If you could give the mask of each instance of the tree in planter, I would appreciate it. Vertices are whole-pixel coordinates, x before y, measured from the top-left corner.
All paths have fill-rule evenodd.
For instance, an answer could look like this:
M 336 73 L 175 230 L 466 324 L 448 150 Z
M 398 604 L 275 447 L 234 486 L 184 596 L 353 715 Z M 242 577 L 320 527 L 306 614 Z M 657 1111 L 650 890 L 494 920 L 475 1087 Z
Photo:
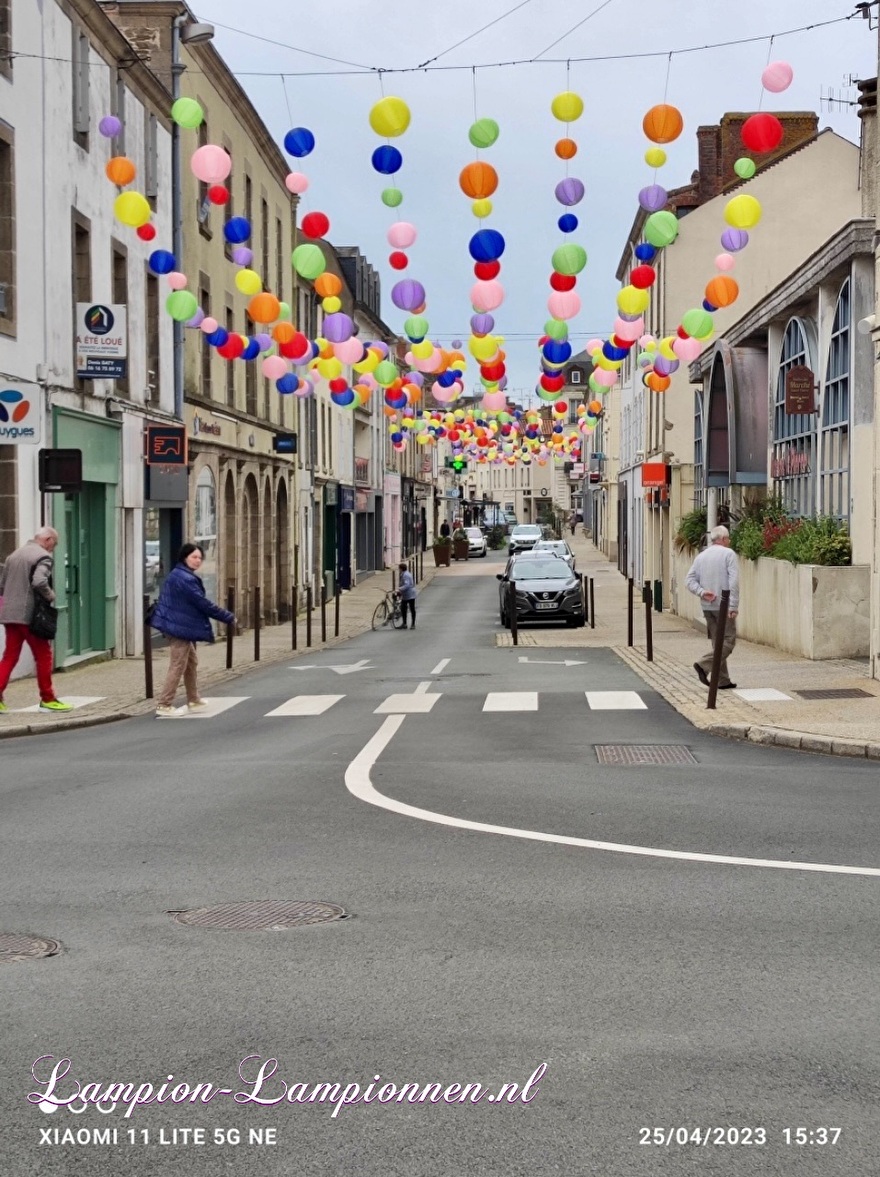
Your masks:
M 707 533 L 707 513 L 706 508 L 698 508 L 685 515 L 680 519 L 674 541 L 676 552 L 696 555 L 702 547 Z

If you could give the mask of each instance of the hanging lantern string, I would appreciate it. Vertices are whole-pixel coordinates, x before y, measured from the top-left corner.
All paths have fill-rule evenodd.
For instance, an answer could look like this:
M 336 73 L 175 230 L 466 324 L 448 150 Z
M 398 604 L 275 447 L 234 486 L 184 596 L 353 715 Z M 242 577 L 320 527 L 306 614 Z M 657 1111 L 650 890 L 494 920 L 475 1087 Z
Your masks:
M 667 101 L 670 80 L 671 68 L 674 53 L 670 52 L 667 59 L 667 65 L 663 97 L 664 105 Z
M 546 53 L 566 39 L 573 33 L 614 1 L 612 0 L 603 0 L 602 4 L 587 15 L 565 33 L 532 58 L 531 61 L 536 61 Z
M 289 120 L 289 126 L 294 126 L 291 106 L 287 89 L 286 80 L 285 76 L 281 73 L 280 78 L 284 94 Z
M 473 39 L 483 32 L 506 19 L 520 9 L 526 6 L 532 0 L 522 0 L 517 5 L 466 37 L 457 42 L 433 57 L 420 64 L 417 68 L 422 69 L 464 44 Z
M 472 82 L 473 104 L 473 111 L 474 123 L 478 120 L 477 88 L 476 81 L 476 70 L 475 66 L 472 70 Z M 479 155 L 479 149 L 476 154 Z
M 765 65 L 765 66 L 770 64 L 772 58 L 775 36 L 771 35 L 769 39 L 767 59 Z M 765 88 L 762 83 L 760 95 L 757 111 L 761 111 L 763 107 Z

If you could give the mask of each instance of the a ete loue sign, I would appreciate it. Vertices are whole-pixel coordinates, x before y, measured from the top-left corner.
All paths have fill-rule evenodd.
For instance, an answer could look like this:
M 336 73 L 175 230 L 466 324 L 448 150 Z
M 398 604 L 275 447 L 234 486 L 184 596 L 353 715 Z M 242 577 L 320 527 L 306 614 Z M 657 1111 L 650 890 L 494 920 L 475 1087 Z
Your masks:
M 0 383 L 0 445 L 39 444 L 41 439 L 41 423 L 42 419 L 41 390 L 37 384 L 22 383 L 12 387 L 4 387 Z
M 126 306 L 117 304 L 77 303 L 76 350 L 76 374 L 79 379 L 109 379 L 124 378 L 126 373 L 127 335 Z

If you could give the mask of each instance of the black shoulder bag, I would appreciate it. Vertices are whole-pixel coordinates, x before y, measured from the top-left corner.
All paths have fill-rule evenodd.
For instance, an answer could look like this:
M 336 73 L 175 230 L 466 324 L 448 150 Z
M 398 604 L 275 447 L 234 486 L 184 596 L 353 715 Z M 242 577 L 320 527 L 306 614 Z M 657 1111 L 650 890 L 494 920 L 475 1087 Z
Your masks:
M 34 636 L 47 640 L 54 640 L 57 631 L 58 611 L 38 590 L 33 590 L 34 604 L 33 614 L 29 626 L 30 631 Z M 32 585 L 34 572 L 37 567 L 36 563 L 31 570 L 29 578 Z M 52 584 L 51 576 L 48 581 L 51 588 Z

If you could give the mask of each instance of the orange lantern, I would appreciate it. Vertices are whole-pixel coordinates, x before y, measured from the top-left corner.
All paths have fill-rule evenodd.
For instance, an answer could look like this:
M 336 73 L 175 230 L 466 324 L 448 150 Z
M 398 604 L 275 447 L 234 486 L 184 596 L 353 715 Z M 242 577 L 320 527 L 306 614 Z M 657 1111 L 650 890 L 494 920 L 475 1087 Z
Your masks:
M 728 275 L 716 275 L 705 287 L 704 296 L 707 302 L 716 307 L 727 307 L 737 300 L 739 292 L 738 282 Z
M 603 405 L 601 401 L 596 400 L 589 402 L 588 409 L 592 415 L 597 416 L 602 412 Z
M 648 388 L 655 392 L 663 392 L 667 390 L 672 382 L 670 376 L 662 376 L 652 371 L 647 377 L 645 381 Z
M 251 298 L 247 308 L 248 314 L 253 321 L 259 324 L 267 324 L 275 322 L 280 316 L 280 303 L 276 296 L 268 292 L 263 292 Z
M 496 190 L 498 186 L 498 176 L 496 170 L 489 164 L 482 161 L 472 161 L 461 171 L 459 181 L 461 189 L 465 195 L 472 199 L 484 199 L 491 196 Z
M 325 272 L 318 277 L 314 283 L 314 288 L 316 292 L 321 298 L 332 297 L 339 294 L 342 289 L 342 280 L 337 276 L 329 272 Z
M 643 118 L 643 129 L 647 138 L 653 142 L 659 144 L 669 143 L 678 138 L 683 129 L 683 119 L 679 110 L 673 106 L 666 104 L 658 104 L 650 109 Z
M 122 187 L 132 182 L 136 175 L 136 168 L 133 162 L 125 156 L 110 158 L 105 168 L 105 173 L 108 179 L 118 187 Z
M 272 337 L 278 344 L 290 343 L 296 334 L 296 329 L 291 322 L 283 321 L 276 324 L 272 331 Z M 254 296 L 257 298 L 262 296 Z
M 578 149 L 575 141 L 569 138 L 563 138 L 558 140 L 555 146 L 555 153 L 560 159 L 567 160 L 573 158 L 576 154 Z

